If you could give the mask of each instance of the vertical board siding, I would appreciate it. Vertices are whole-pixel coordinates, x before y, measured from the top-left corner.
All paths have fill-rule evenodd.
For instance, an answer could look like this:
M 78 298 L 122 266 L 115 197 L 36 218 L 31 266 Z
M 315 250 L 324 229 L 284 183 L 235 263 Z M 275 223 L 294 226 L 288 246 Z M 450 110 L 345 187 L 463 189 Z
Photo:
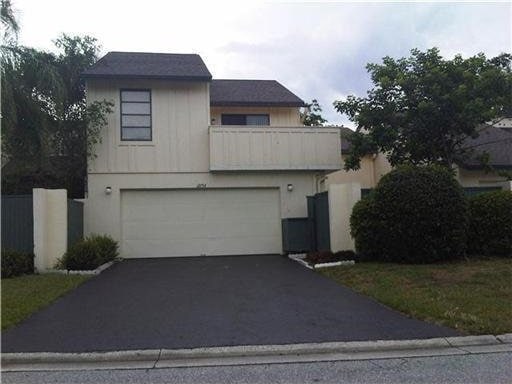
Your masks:
M 67 244 L 68 248 L 83 238 L 83 203 L 74 200 L 68 199 L 68 208 L 67 215 L 68 219 L 67 238 Z
M 33 252 L 34 244 L 33 239 L 34 235 L 33 226 L 33 197 L 30 195 L 15 195 L 11 196 L 2 196 L 1 201 L 1 245 L 2 249 L 10 249 L 22 252 Z
M 210 170 L 332 170 L 341 169 L 340 137 L 338 128 L 281 127 L 241 126 L 210 126 Z

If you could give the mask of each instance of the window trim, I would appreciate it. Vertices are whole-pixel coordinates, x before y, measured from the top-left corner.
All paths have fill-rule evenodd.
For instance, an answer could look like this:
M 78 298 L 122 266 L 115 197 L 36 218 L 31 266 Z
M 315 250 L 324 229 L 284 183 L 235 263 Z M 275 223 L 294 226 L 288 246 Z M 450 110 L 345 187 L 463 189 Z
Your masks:
M 269 113 L 221 113 L 221 125 L 233 125 L 231 124 L 224 124 L 223 121 L 223 117 L 226 116 L 245 116 L 245 126 L 248 126 L 247 121 L 247 116 L 266 116 L 268 120 L 268 125 L 258 125 L 261 126 L 271 126 L 270 115 Z M 253 125 L 248 125 L 251 126 L 255 126 Z
M 119 92 L 120 108 L 120 142 L 152 142 L 153 140 L 152 110 L 152 89 L 134 88 L 120 88 Z M 132 103 L 149 104 L 149 114 L 143 114 L 123 113 L 123 105 L 122 94 L 124 91 L 128 91 L 149 92 L 149 102 L 145 101 L 125 101 L 128 103 Z M 150 135 L 149 139 L 123 139 L 123 128 L 150 128 Z M 123 126 L 123 115 L 130 116 L 149 116 L 150 119 L 150 123 L 149 127 L 131 126 Z

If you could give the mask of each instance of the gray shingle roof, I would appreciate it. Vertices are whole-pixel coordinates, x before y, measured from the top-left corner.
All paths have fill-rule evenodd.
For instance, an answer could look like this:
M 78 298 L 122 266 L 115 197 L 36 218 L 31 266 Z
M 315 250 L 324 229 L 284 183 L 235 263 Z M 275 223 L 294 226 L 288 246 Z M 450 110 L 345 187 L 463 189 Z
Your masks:
M 211 106 L 270 106 L 293 107 L 301 107 L 305 105 L 304 101 L 290 91 L 278 82 L 274 80 L 226 80 L 213 80 L 210 87 L 210 102 Z
M 482 163 L 478 160 L 478 156 L 484 152 L 489 153 L 489 165 L 497 169 L 504 168 L 512 168 L 512 129 L 508 128 L 500 128 L 485 124 L 478 127 L 479 136 L 475 138 L 471 138 L 466 140 L 464 147 L 473 149 L 474 153 L 468 158 L 460 161 L 460 166 L 467 169 L 477 169 L 482 168 Z
M 196 54 L 178 54 L 156 53 L 126 52 L 109 52 L 99 60 L 90 68 L 83 72 L 82 76 L 85 78 L 149 78 L 175 80 L 184 80 L 207 81 L 211 80 L 211 74 L 200 56 Z

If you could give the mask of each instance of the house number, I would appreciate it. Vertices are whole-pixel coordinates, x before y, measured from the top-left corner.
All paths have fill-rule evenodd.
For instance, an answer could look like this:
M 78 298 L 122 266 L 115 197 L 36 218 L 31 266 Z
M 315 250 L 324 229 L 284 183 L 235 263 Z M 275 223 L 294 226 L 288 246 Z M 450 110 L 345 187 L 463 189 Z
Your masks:
M 196 188 L 200 189 L 204 189 L 206 188 L 206 184 L 202 183 L 199 184 L 198 183 Z

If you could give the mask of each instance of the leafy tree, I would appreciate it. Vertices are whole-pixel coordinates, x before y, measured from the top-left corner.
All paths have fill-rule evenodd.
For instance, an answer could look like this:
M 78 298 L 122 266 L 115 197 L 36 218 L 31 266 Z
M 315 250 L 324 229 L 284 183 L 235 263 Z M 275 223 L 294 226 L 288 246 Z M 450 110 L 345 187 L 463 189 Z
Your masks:
M 3 157 L 9 171 L 2 179 L 2 186 L 4 193 L 27 193 L 34 187 L 66 188 L 73 197 L 83 197 L 87 158 L 94 155 L 94 146 L 99 140 L 101 130 L 106 124 L 106 115 L 112 111 L 112 103 L 107 101 L 94 102 L 87 105 L 85 98 L 85 84 L 80 78 L 81 72 L 96 61 L 99 49 L 95 39 L 90 37 L 72 37 L 63 35 L 55 41 L 58 53 L 40 51 L 32 48 L 17 46 L 3 47 L 10 52 L 10 58 L 3 67 L 2 86 L 2 143 Z
M 410 57 L 396 60 L 386 56 L 381 64 L 368 64 L 367 68 L 375 87 L 368 91 L 366 97 L 349 96 L 345 101 L 334 101 L 335 109 L 356 123 L 356 131 L 351 138 L 351 152 L 345 162 L 345 169 L 359 169 L 361 157 L 369 153 L 384 152 L 393 166 L 404 163 L 415 164 L 440 164 L 451 167 L 456 160 L 470 155 L 474 150 L 463 145 L 467 137 L 477 137 L 479 125 L 496 118 L 512 105 L 512 84 L 511 65 L 512 55 L 506 53 L 488 60 L 483 53 L 466 59 L 458 55 L 451 60 L 444 60 L 436 47 L 423 52 L 413 49 Z
M 313 99 L 311 103 L 306 103 L 306 106 L 301 114 L 301 119 L 305 126 L 321 126 L 328 121 L 321 116 L 322 109 L 317 100 Z

